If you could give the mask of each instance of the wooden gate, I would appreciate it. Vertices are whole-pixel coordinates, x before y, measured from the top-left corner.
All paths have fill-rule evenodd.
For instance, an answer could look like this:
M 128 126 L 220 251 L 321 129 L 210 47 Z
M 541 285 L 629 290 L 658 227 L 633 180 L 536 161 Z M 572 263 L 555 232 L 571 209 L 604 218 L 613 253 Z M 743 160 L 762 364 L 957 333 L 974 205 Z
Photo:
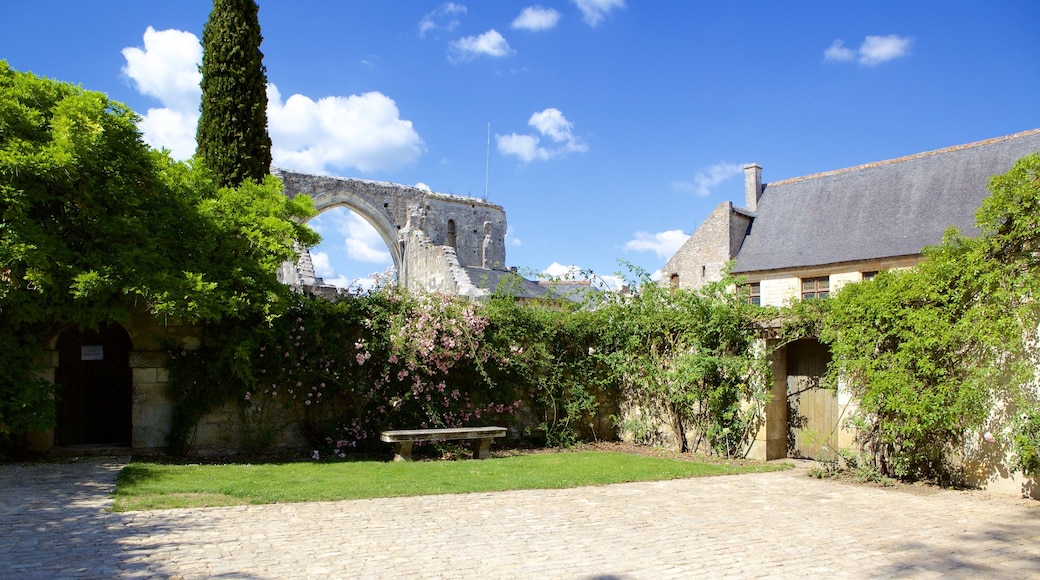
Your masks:
M 74 327 L 64 331 L 58 341 L 59 363 L 55 373 L 55 381 L 58 386 L 57 393 L 55 444 L 59 446 L 98 444 L 127 445 L 131 444 L 132 422 L 132 370 L 129 365 L 131 342 L 128 333 L 119 325 L 110 325 L 97 331 L 81 330 Z
M 839 415 L 836 395 L 833 391 L 820 386 L 821 378 L 825 373 L 830 357 L 829 349 L 814 339 L 802 339 L 787 346 L 788 455 L 792 457 L 820 459 L 832 458 L 837 448 Z

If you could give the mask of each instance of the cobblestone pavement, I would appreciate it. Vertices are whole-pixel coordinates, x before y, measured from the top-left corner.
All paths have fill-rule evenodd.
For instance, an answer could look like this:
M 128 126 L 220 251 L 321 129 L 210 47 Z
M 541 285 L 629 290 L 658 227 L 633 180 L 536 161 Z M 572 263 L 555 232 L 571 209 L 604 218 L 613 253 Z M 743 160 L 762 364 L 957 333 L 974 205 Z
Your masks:
M 108 495 L 123 460 L 101 459 L 74 463 L 0 466 L 0 578 L 541 578 L 612 579 L 717 577 L 936 578 L 1040 578 L 1040 510 L 1031 504 L 980 493 L 881 489 L 807 478 L 803 470 L 570 489 L 297 504 L 111 513 Z

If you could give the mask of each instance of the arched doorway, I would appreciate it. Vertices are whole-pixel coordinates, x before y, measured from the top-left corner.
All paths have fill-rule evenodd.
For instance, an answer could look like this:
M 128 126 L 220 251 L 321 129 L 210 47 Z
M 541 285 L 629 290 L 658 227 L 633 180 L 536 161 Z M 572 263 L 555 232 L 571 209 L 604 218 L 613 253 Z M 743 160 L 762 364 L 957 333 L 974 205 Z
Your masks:
M 103 327 L 97 331 L 79 329 L 73 326 L 63 332 L 57 342 L 59 361 L 55 373 L 57 392 L 55 442 L 56 446 L 89 445 L 130 445 L 132 434 L 132 403 L 133 377 L 129 362 L 131 343 L 128 333 L 120 326 L 115 324 Z

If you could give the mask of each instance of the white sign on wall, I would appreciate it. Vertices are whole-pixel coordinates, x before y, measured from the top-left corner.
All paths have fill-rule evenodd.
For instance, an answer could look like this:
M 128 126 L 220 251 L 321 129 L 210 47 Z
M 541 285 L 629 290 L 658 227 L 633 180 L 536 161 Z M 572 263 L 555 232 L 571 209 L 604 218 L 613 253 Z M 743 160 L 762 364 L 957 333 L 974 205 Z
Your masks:
M 104 360 L 104 356 L 103 345 L 83 345 L 81 348 L 81 361 L 93 361 Z

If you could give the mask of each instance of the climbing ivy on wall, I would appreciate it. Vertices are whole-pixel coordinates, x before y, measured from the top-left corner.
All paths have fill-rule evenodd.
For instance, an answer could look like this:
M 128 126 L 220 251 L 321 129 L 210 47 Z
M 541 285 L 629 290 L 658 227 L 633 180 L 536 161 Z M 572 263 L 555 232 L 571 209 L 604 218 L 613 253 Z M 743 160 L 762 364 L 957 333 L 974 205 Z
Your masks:
M 973 448 L 993 446 L 998 456 L 1015 449 L 1021 467 L 1035 474 L 1040 438 L 1036 389 L 1032 380 L 1036 357 L 1040 263 L 1040 155 L 1034 154 L 1019 161 L 1007 174 L 992 179 L 989 196 L 976 214 L 980 235 L 971 239 L 950 231 L 942 244 L 925 250 L 925 261 L 912 270 L 880 273 L 874 281 L 850 285 L 839 291 L 822 323 L 822 339 L 830 344 L 834 354 L 830 382 L 845 381 L 860 407 L 856 420 L 860 442 L 874 466 L 886 475 L 951 483 L 963 480 L 965 464 Z
M 368 450 L 378 443 L 378 431 L 388 428 L 451 427 L 478 422 L 498 422 L 515 413 L 518 406 L 514 390 L 491 382 L 486 369 L 493 354 L 483 338 L 488 321 L 479 304 L 460 297 L 441 294 L 412 295 L 391 286 L 372 293 L 335 302 L 298 294 L 292 307 L 275 319 L 255 325 L 249 333 L 234 340 L 206 340 L 203 347 L 193 352 L 170 346 L 170 381 L 179 406 L 173 444 L 179 452 L 189 449 L 193 425 L 206 413 L 227 402 L 239 405 L 250 451 L 262 451 L 291 434 L 304 437 L 307 444 L 320 453 L 342 456 L 354 450 Z

